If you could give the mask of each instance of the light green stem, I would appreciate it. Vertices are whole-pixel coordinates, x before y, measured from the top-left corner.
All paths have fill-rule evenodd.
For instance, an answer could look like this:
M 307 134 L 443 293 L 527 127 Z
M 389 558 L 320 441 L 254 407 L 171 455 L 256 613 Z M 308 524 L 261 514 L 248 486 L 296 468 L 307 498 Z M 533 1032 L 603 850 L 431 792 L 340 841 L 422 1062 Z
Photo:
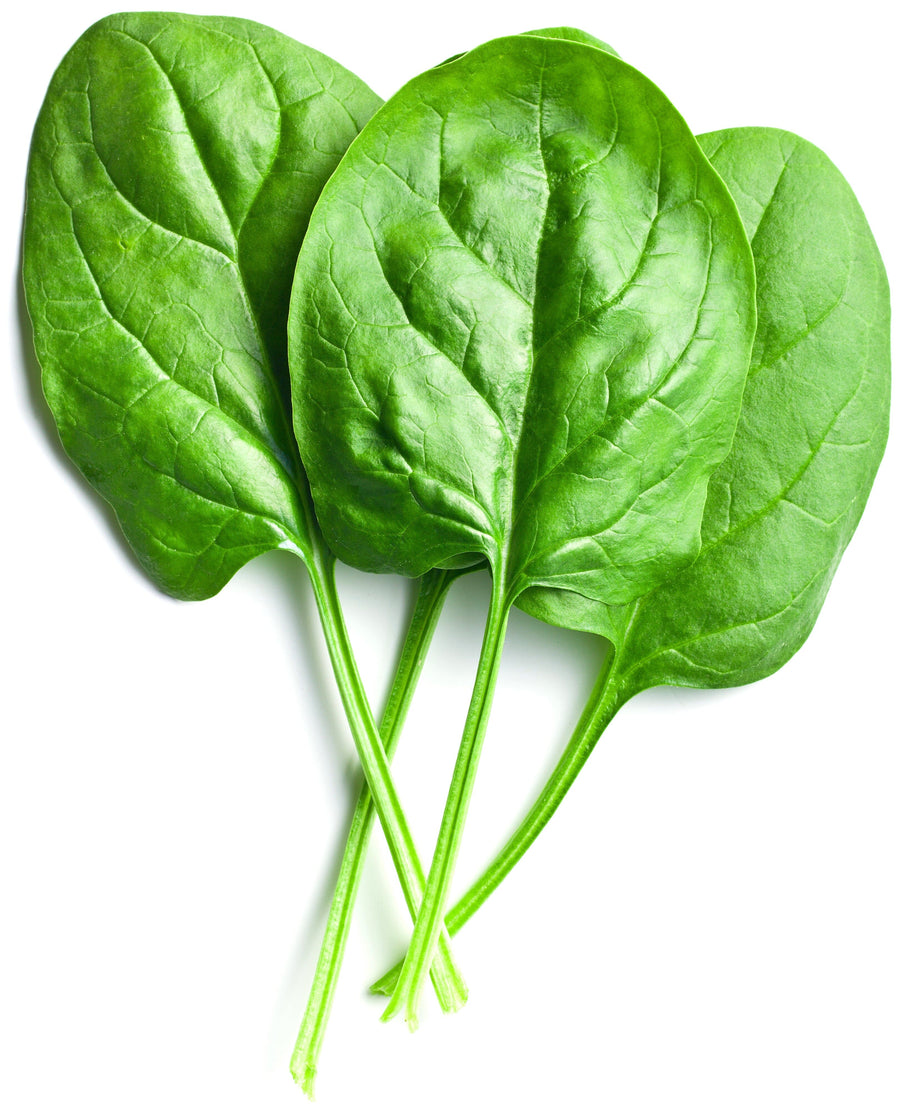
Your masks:
M 452 936 L 467 922 L 497 888 L 530 847 L 554 813 L 576 778 L 603 732 L 621 705 L 621 693 L 614 681 L 613 654 L 610 649 L 603 670 L 595 685 L 587 705 L 563 753 L 541 792 L 524 819 L 496 857 L 446 916 L 446 928 Z M 371 992 L 390 996 L 395 992 L 403 965 L 401 961 L 371 986 Z
M 416 1029 L 418 1003 L 423 983 L 433 961 L 439 941 L 446 930 L 443 925 L 444 913 L 490 711 L 508 618 L 509 608 L 502 571 L 495 569 L 489 613 L 470 704 L 424 896 L 401 973 L 383 1018 L 387 1020 L 402 1012 L 411 1030 Z
M 353 655 L 335 585 L 333 559 L 327 556 L 307 564 L 334 673 L 368 787 L 386 839 L 411 917 L 415 920 L 423 898 L 425 876 L 390 773 L 388 758 L 375 724 Z M 435 974 L 451 1002 L 455 995 L 465 998 L 465 985 L 449 951 L 449 937 L 439 922 L 434 956 Z
M 363 784 L 352 819 L 305 1013 L 291 1060 L 291 1072 L 312 1099 L 318 1059 L 334 997 L 374 818 L 375 811 L 368 787 Z M 380 733 L 389 759 L 393 756 L 412 697 L 450 585 L 460 573 L 435 569 L 419 581 L 416 601 L 380 726 Z M 441 1008 L 450 1012 L 465 1002 L 466 991 L 461 979 L 445 982 L 432 967 L 432 978 Z

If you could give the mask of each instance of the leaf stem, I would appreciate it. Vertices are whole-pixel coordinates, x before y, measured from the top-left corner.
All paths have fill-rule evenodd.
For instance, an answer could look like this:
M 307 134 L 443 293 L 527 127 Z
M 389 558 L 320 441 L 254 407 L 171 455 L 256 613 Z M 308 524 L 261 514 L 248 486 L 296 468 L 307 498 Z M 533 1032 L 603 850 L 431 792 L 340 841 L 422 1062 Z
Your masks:
M 403 1012 L 410 1030 L 416 1029 L 418 1003 L 424 979 L 431 966 L 442 933 L 444 912 L 460 844 L 492 701 L 508 619 L 510 603 L 505 588 L 505 577 L 495 568 L 489 611 L 473 691 L 424 896 L 399 979 L 382 1019 L 387 1020 Z
M 621 692 L 616 682 L 611 648 L 586 706 L 561 757 L 530 810 L 496 857 L 447 914 L 445 924 L 450 934 L 455 935 L 499 886 L 533 843 L 559 806 L 607 726 L 623 702 Z M 370 987 L 371 992 L 391 996 L 396 990 L 403 965 L 402 960 Z
M 371 795 L 365 783 L 360 792 L 351 823 L 305 1012 L 291 1060 L 291 1072 L 308 1096 L 312 1099 L 319 1056 L 336 989 L 375 813 Z M 389 760 L 394 754 L 412 697 L 450 585 L 461 572 L 436 569 L 424 576 L 419 582 L 415 605 L 381 721 L 380 732 Z M 432 977 L 440 1005 L 444 1011 L 451 1011 L 465 1002 L 466 990 L 461 980 L 438 979 L 433 966 Z
M 334 558 L 329 555 L 308 561 L 310 576 L 335 677 L 369 790 L 387 842 L 411 917 L 415 920 L 423 898 L 425 876 L 390 773 L 389 762 L 376 726 L 358 671 L 338 598 L 334 576 Z M 451 1007 L 459 1007 L 466 999 L 465 983 L 451 956 L 448 933 L 438 923 L 438 936 L 434 956 L 436 978 Z

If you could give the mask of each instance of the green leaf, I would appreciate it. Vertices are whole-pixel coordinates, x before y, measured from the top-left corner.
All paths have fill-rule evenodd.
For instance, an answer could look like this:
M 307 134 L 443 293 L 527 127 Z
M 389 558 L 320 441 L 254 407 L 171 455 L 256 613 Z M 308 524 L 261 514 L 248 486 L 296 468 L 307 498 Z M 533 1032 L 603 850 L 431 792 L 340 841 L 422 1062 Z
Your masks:
M 320 190 L 344 151 L 380 101 L 365 85 L 330 59 L 261 25 L 236 19 L 142 13 L 110 16 L 89 29 L 66 56 L 54 77 L 37 123 L 29 165 L 25 238 L 25 286 L 45 392 L 67 452 L 94 487 L 112 504 L 126 536 L 152 578 L 170 595 L 197 599 L 214 594 L 251 556 L 285 544 L 305 550 L 310 544 L 308 494 L 289 423 L 285 327 L 294 260 Z
M 619 705 L 639 690 L 662 684 L 715 688 L 747 683 L 777 671 L 804 642 L 815 622 L 842 554 L 860 518 L 886 443 L 889 403 L 889 289 L 879 253 L 859 205 L 843 176 L 820 150 L 794 135 L 773 129 L 745 128 L 702 135 L 699 141 L 738 202 L 752 244 L 757 267 L 759 323 L 744 402 L 731 454 L 711 479 L 703 522 L 701 554 L 693 565 L 630 607 L 605 608 L 570 595 L 569 625 L 603 634 L 617 647 L 614 673 Z M 549 602 L 536 593 L 519 601 L 526 610 L 545 618 Z M 558 599 L 552 598 L 555 620 L 559 617 Z
M 322 194 L 298 260 L 289 330 L 296 428 L 324 533 L 341 559 L 370 570 L 417 574 L 480 554 L 505 571 L 505 588 L 513 595 L 529 583 L 568 589 L 611 602 L 629 601 L 696 555 L 707 476 L 729 450 L 754 329 L 752 260 L 735 206 L 680 117 L 655 86 L 614 56 L 572 41 L 521 36 L 487 44 L 414 80 L 386 104 L 360 135 Z

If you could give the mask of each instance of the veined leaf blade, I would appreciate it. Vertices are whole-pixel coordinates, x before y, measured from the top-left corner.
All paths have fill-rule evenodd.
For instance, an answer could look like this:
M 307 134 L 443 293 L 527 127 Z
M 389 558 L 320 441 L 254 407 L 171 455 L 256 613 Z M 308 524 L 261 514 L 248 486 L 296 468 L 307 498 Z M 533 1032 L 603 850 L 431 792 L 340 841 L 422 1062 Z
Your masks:
M 396 570 L 412 576 L 478 552 L 507 566 L 512 595 L 531 583 L 573 590 L 612 602 L 631 599 L 696 555 L 706 480 L 729 449 L 750 351 L 754 321 L 752 261 L 735 206 L 674 109 L 651 83 L 611 54 L 567 39 L 523 36 L 487 44 L 415 79 L 374 116 L 323 193 L 299 259 L 290 326 L 296 426 L 326 536 L 341 558 L 370 570 Z
M 53 79 L 35 131 L 29 167 L 25 239 L 25 287 L 46 394 L 68 455 L 112 506 L 141 563 L 164 590 L 181 598 L 203 598 L 215 593 L 247 559 L 272 547 L 309 545 L 308 493 L 290 427 L 283 332 L 294 259 L 321 186 L 377 101 L 374 94 L 334 62 L 267 28 L 241 20 L 135 12 L 109 17 L 90 28 L 66 56 Z

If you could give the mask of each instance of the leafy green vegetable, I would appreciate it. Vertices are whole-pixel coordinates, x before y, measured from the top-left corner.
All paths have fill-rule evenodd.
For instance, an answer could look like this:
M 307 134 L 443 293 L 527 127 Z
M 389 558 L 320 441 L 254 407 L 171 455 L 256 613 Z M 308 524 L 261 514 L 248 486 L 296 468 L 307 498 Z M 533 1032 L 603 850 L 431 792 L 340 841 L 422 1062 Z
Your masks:
M 310 551 L 310 508 L 284 402 L 286 368 L 283 336 L 294 259 L 320 188 L 379 101 L 364 84 L 329 59 L 271 30 L 239 20 L 136 13 L 109 17 L 91 28 L 68 54 L 53 80 L 36 128 L 29 171 L 24 278 L 46 392 L 66 450 L 94 487 L 110 501 L 140 561 L 163 590 L 182 599 L 212 596 L 245 561 L 267 549 L 296 545 Z
M 515 865 L 549 820 L 612 717 L 636 692 L 660 684 L 716 688 L 749 683 L 775 672 L 799 649 L 813 627 L 843 552 L 859 520 L 886 443 L 889 403 L 889 292 L 883 265 L 862 211 L 845 179 L 820 150 L 794 135 L 773 129 L 746 127 L 699 136 L 699 142 L 737 200 L 752 243 L 757 268 L 759 321 L 748 384 L 732 451 L 712 477 L 703 522 L 703 544 L 697 562 L 649 594 L 624 608 L 606 608 L 571 594 L 567 626 L 603 634 L 614 646 L 591 700 L 545 789 L 504 849 L 447 916 L 447 929 L 457 932 Z M 559 599 L 529 591 L 517 603 L 531 614 L 560 618 Z M 399 966 L 372 988 L 389 994 L 399 972 Z
M 341 558 L 364 569 L 412 574 L 487 558 L 494 578 L 492 601 L 470 710 L 429 880 L 404 973 L 387 1015 L 403 1009 L 414 1024 L 417 996 L 437 939 L 494 684 L 509 607 L 523 590 L 534 586 L 571 591 L 608 604 L 625 604 L 694 559 L 708 476 L 729 450 L 755 324 L 752 259 L 734 204 L 675 110 L 649 81 L 612 55 L 570 40 L 522 37 L 492 42 L 415 79 L 385 105 L 363 130 L 322 193 L 298 259 L 289 327 L 295 426 L 325 537 Z
M 296 428 L 323 528 L 341 559 L 373 571 L 397 570 L 412 575 L 483 553 L 515 592 L 535 583 L 574 589 L 606 602 L 627 601 L 694 556 L 706 477 L 728 449 L 753 328 L 751 261 L 734 207 L 675 111 L 646 79 L 611 56 L 571 42 L 520 37 L 486 45 L 413 81 L 375 116 L 325 188 L 298 261 L 291 331 Z M 574 89 L 591 112 L 574 113 Z
M 310 1095 L 373 819 L 379 815 L 415 927 L 405 962 L 375 985 L 412 1024 L 427 973 L 445 1010 L 466 1000 L 442 921 L 493 693 L 510 607 L 608 638 L 612 648 L 569 746 L 523 824 L 446 920 L 455 932 L 488 897 L 546 824 L 613 716 L 636 693 L 661 683 L 705 688 L 747 683 L 777 670 L 806 639 L 861 513 L 885 444 L 888 409 L 888 288 L 878 252 L 849 186 L 820 151 L 788 132 L 744 128 L 695 138 L 661 92 L 598 39 L 566 26 L 495 41 L 422 74 L 387 103 L 330 59 L 254 22 L 135 12 L 103 19 L 80 39 L 57 71 L 37 124 L 29 167 L 24 279 L 47 398 L 72 461 L 111 504 L 139 560 L 162 590 L 185 600 L 210 597 L 252 556 L 279 547 L 299 555 L 309 572 L 332 665 L 367 781 L 357 804 L 292 1069 Z M 487 562 L 493 577 L 491 602 L 466 725 L 427 884 L 388 767 L 449 584 L 462 572 Z M 425 576 L 378 736 L 354 660 L 335 587 L 333 553 L 367 569 Z
M 162 589 L 184 600 L 212 596 L 251 556 L 284 547 L 305 560 L 344 705 L 413 916 L 425 881 L 389 773 L 387 761 L 355 666 L 335 589 L 333 559 L 318 530 L 289 419 L 285 327 L 293 263 L 320 188 L 379 100 L 364 84 L 328 58 L 258 24 L 241 20 L 146 13 L 110 16 L 88 30 L 60 64 L 37 122 L 29 167 L 25 239 L 25 285 L 46 394 L 66 450 L 91 484 L 112 504 L 126 536 L 144 567 Z M 464 1001 L 465 987 L 451 963 L 444 937 L 434 977 L 440 1000 L 449 1009 Z

